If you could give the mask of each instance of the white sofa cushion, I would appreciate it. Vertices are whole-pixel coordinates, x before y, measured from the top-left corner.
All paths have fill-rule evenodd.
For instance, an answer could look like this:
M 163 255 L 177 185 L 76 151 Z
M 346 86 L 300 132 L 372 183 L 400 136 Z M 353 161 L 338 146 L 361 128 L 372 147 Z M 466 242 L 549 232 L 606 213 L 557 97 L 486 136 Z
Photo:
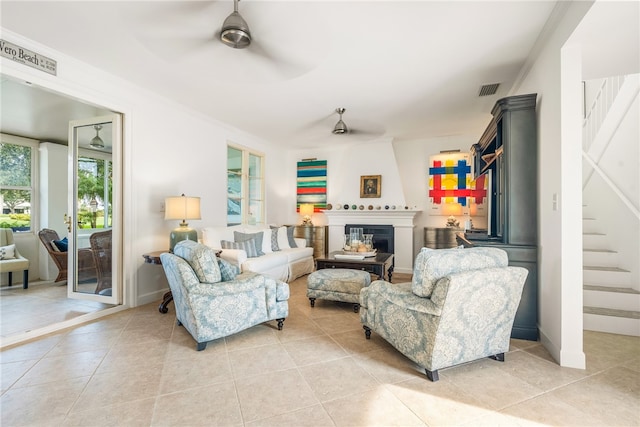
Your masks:
M 263 272 L 288 263 L 288 257 L 286 253 L 280 252 L 273 252 L 273 253 L 262 255 L 264 256 L 253 258 L 249 258 L 242 264 L 243 271 Z
M 313 257 L 313 248 L 309 247 L 302 247 L 296 248 L 285 249 L 280 252 L 286 254 L 288 262 L 291 263 L 299 260 L 304 258 Z

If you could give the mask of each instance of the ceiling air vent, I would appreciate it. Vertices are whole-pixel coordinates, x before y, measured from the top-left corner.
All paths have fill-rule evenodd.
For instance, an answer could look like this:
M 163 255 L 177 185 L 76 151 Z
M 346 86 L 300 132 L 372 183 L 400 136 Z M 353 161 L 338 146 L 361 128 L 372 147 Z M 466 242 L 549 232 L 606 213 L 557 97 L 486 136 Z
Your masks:
M 496 93 L 500 83 L 495 83 L 493 84 L 488 84 L 481 86 L 479 94 L 480 97 L 485 96 L 493 95 Z

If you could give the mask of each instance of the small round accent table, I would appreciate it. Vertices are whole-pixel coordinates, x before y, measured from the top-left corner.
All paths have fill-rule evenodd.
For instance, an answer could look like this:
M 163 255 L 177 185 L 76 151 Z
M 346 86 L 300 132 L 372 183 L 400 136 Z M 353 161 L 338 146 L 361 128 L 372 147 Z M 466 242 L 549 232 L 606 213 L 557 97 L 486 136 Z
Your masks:
M 160 254 L 169 252 L 166 250 L 161 251 L 157 251 L 146 253 L 142 255 L 145 261 L 145 263 L 158 265 L 162 265 Z M 173 299 L 171 291 L 170 290 L 163 295 L 163 299 L 158 309 L 163 314 L 168 312 L 167 306 Z

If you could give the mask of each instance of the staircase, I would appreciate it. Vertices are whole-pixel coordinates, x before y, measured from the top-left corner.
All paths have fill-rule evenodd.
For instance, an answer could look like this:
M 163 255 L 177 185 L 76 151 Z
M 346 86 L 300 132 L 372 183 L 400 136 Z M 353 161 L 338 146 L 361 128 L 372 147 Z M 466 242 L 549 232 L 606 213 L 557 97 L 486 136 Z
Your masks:
M 583 326 L 585 330 L 597 331 L 636 336 L 640 336 L 640 288 L 637 261 L 638 248 L 630 251 L 630 243 L 638 244 L 637 225 L 640 218 L 637 203 L 624 194 L 609 174 L 619 172 L 611 169 L 611 155 L 601 168 L 601 160 L 607 158 L 608 150 L 619 156 L 623 151 L 618 144 L 625 143 L 627 137 L 636 142 L 638 136 L 628 132 L 624 138 L 615 138 L 623 121 L 629 112 L 636 111 L 640 92 L 640 75 L 605 78 L 583 123 L 583 200 L 592 202 L 591 208 L 583 205 Z M 627 175 L 636 179 L 637 175 L 632 173 Z M 628 162 L 629 167 L 633 167 L 633 162 Z M 619 174 L 616 182 L 621 182 Z M 631 113 L 631 117 L 638 113 Z
M 628 335 L 640 336 L 640 291 L 631 288 L 631 273 L 627 270 L 619 268 L 620 262 L 619 255 L 612 246 L 606 234 L 598 232 L 597 220 L 590 218 L 583 218 L 583 329 L 588 330 Z

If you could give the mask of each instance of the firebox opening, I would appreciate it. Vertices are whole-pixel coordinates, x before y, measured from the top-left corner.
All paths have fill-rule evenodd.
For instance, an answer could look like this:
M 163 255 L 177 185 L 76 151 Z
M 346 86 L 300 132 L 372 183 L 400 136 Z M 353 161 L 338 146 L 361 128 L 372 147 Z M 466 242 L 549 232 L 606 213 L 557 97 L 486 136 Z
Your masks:
M 391 225 L 356 224 L 355 224 L 347 224 L 345 227 L 345 234 L 349 234 L 352 228 L 362 228 L 364 234 L 373 234 L 373 248 L 377 250 L 380 253 L 394 253 L 394 227 Z

